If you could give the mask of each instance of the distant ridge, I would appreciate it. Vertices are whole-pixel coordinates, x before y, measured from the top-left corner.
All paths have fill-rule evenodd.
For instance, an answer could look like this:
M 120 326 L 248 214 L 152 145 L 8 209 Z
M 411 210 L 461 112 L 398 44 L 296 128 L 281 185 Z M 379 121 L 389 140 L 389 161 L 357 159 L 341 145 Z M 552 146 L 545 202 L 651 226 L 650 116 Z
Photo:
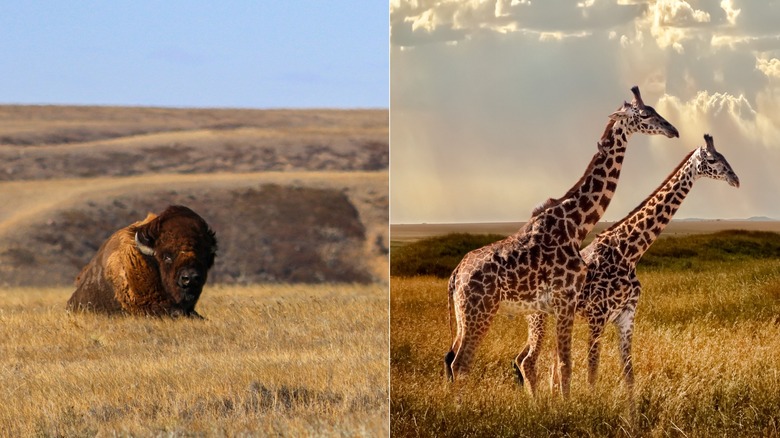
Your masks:
M 776 219 L 764 216 L 754 216 L 744 220 L 749 221 L 776 221 L 779 219 Z

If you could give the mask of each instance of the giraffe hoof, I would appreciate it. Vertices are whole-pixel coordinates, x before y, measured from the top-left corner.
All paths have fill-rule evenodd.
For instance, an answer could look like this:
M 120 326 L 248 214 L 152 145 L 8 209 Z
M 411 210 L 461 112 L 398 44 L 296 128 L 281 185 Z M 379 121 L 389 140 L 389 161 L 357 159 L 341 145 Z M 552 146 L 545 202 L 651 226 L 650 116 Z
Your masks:
M 525 386 L 524 385 L 524 379 L 521 371 L 516 362 L 513 362 L 512 366 L 515 373 L 515 376 L 517 384 L 521 387 Z

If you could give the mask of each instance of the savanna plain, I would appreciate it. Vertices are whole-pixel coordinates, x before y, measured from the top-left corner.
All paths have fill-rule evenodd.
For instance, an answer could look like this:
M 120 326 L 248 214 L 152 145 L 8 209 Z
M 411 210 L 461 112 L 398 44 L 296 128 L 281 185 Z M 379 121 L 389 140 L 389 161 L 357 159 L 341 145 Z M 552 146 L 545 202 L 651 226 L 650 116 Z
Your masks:
M 692 223 L 683 224 L 687 232 L 661 238 L 642 259 L 637 272 L 644 288 L 638 307 L 632 350 L 636 375 L 634 394 L 629 394 L 622 382 L 615 329 L 608 326 L 603 338 L 598 382 L 592 390 L 587 382 L 587 326 L 578 318 L 574 330 L 572 395 L 568 400 L 555 395 L 545 383 L 534 401 L 516 382 L 511 362 L 527 342 L 525 318 L 499 313 L 476 356 L 470 377 L 455 388 L 445 379 L 443 359 L 451 344 L 447 303 L 447 275 L 465 252 L 502 237 L 498 235 L 440 233 L 432 227 L 429 237 L 394 241 L 391 262 L 391 434 L 395 436 L 681 436 L 780 436 L 780 234 L 776 234 L 777 223 L 752 224 L 753 231 L 730 230 L 726 221 L 716 233 L 706 223 L 698 233 Z M 550 323 L 538 368 L 542 384 L 548 381 L 555 351 Z
M 253 436 L 286 435 L 386 436 L 388 432 L 388 179 L 387 110 L 253 110 L 30 106 L 0 106 L 0 398 L 0 436 Z M 219 245 L 216 262 L 196 308 L 204 320 L 110 316 L 64 311 L 75 277 L 110 233 L 172 204 L 185 204 L 200 214 L 216 232 Z

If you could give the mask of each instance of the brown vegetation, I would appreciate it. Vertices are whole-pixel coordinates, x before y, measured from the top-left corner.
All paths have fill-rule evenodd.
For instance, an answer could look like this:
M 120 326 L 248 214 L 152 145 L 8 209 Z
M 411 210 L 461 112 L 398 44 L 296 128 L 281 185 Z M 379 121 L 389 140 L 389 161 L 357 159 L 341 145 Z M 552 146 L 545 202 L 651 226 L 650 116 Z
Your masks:
M 33 106 L 0 106 L 0 181 L 107 176 L 124 176 L 157 173 L 194 173 L 319 170 L 338 171 L 357 170 L 380 171 L 388 168 L 387 112 L 378 110 L 240 110 Z

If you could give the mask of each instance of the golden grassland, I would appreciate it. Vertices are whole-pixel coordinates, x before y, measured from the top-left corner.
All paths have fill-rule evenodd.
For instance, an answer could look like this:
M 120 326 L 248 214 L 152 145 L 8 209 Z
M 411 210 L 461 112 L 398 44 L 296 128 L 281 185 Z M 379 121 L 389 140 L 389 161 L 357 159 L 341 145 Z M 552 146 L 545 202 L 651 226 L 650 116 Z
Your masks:
M 617 342 L 614 328 L 608 328 L 603 341 L 599 379 L 594 390 L 589 389 L 586 377 L 587 329 L 580 319 L 576 325 L 573 352 L 574 373 L 571 397 L 567 401 L 553 395 L 545 384 L 535 402 L 516 383 L 510 363 L 526 343 L 525 318 L 499 314 L 478 353 L 469 379 L 456 390 L 444 379 L 443 358 L 451 343 L 447 311 L 447 280 L 430 277 L 391 277 L 391 434 L 395 436 L 723 436 L 780 436 L 780 260 L 766 259 L 732 263 L 712 263 L 681 270 L 640 269 L 639 275 L 644 287 L 637 314 L 633 352 L 637 380 L 633 398 L 629 398 L 620 378 Z M 552 329 L 550 325 L 539 366 L 540 377 L 546 384 L 553 361 Z
M 329 143 L 338 139 L 363 139 L 387 142 L 387 110 L 269 109 L 164 108 L 142 107 L 15 105 L 0 105 L 0 153 L 9 152 L 19 148 L 40 156 L 54 152 L 78 154 L 80 150 L 91 149 L 93 153 L 114 150 L 142 150 L 164 146 L 173 146 L 183 150 L 184 146 L 195 149 L 208 148 L 211 154 L 219 153 L 214 147 L 273 141 L 288 146 L 304 143 Z
M 329 285 L 276 285 L 243 287 L 207 286 L 197 308 L 206 320 L 122 317 L 64 312 L 64 304 L 71 292 L 70 288 L 0 290 L 0 396 L 0 436 L 189 435 L 289 435 L 387 436 L 388 432 L 388 369 L 387 290 L 385 285 Z

